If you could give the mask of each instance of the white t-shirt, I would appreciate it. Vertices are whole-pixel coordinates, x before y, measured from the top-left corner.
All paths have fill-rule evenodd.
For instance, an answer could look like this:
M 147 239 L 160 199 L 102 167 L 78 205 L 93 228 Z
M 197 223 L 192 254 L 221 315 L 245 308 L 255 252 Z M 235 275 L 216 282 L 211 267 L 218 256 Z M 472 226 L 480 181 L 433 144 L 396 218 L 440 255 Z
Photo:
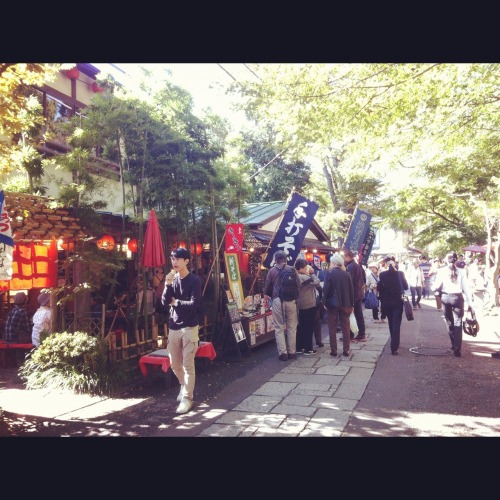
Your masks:
M 446 266 L 439 269 L 436 276 L 436 279 L 431 289 L 435 291 L 441 287 L 442 293 L 450 294 L 463 293 L 467 306 L 471 306 L 472 303 L 470 298 L 465 270 L 458 268 L 456 269 L 457 273 L 457 279 L 456 283 L 451 280 L 449 267 Z

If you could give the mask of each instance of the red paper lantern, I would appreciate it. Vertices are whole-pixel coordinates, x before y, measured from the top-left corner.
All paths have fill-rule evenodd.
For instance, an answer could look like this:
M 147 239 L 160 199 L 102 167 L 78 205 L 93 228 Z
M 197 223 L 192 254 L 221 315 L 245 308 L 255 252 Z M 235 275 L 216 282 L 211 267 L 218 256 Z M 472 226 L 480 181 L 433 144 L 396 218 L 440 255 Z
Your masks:
M 75 245 L 74 241 L 72 241 L 68 239 L 61 239 L 60 242 L 60 247 L 67 252 L 75 250 L 74 249 Z
M 305 256 L 306 261 L 311 262 L 313 258 L 313 253 L 311 252 L 307 252 L 306 251 Z
M 193 244 L 190 245 L 190 250 L 192 255 L 193 254 L 197 255 L 201 254 L 203 247 L 201 243 L 197 243 L 196 246 Z
M 138 244 L 137 239 L 134 238 L 129 240 L 127 245 L 130 252 L 135 253 L 137 252 L 138 248 Z
M 104 92 L 104 88 L 99 86 L 97 82 L 93 82 L 91 87 L 93 92 L 96 93 L 100 93 Z
M 65 71 L 67 77 L 72 80 L 77 80 L 80 75 L 79 69 L 75 67 L 73 68 Z
M 113 236 L 112 235 L 104 234 L 96 243 L 98 248 L 104 250 L 108 251 L 112 251 L 114 249 L 115 245 L 115 240 Z

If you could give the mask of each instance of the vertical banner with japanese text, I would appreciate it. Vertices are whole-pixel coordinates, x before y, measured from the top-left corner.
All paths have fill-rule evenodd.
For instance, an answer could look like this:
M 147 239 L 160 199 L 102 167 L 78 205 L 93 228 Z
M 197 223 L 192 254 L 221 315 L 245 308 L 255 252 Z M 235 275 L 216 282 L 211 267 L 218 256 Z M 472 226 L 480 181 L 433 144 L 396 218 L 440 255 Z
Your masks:
M 13 263 L 13 254 L 14 242 L 12 236 L 11 226 L 6 206 L 4 192 L 2 189 L 0 192 L 0 249 L 0 280 L 11 280 L 13 268 L 12 261 Z
M 279 227 L 268 250 L 263 266 L 270 268 L 274 263 L 274 253 L 279 250 L 283 250 L 287 255 L 287 263 L 291 265 L 294 263 L 301 249 L 303 241 L 319 207 L 318 204 L 301 196 L 297 193 L 293 193 L 292 198 L 288 204 Z
M 359 253 L 367 237 L 370 228 L 371 214 L 362 210 L 356 209 L 351 220 L 347 236 L 343 247 L 350 249 L 355 254 Z
M 243 309 L 244 300 L 244 296 L 239 267 L 238 260 L 238 254 L 234 253 L 230 253 L 224 252 L 224 255 L 226 267 L 226 276 L 227 282 L 232 294 L 234 300 L 238 306 L 239 311 Z
M 243 250 L 243 244 L 244 226 L 240 223 L 235 224 L 226 224 L 225 245 L 225 251 L 229 253 L 241 253 Z

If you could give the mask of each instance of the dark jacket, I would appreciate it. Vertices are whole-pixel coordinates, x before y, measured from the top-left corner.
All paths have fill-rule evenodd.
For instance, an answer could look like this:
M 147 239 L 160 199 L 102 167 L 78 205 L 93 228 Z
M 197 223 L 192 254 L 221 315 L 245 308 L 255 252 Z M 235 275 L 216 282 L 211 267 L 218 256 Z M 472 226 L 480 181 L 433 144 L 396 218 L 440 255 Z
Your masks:
M 325 276 L 322 299 L 323 304 L 326 304 L 326 300 L 332 295 L 334 290 L 336 291 L 340 307 L 354 307 L 354 289 L 351 276 L 348 272 L 341 269 L 341 268 L 336 267 L 326 271 Z
M 162 304 L 165 306 L 169 305 L 172 297 L 180 301 L 178 305 L 170 306 L 170 314 L 168 324 L 169 329 L 175 330 L 179 330 L 186 327 L 193 327 L 199 324 L 199 316 L 202 310 L 201 283 L 199 276 L 190 272 L 185 278 L 181 279 L 178 276 L 174 278 L 172 285 L 165 287 L 162 297 Z
M 385 304 L 394 304 L 402 301 L 402 292 L 399 277 L 400 275 L 404 290 L 408 290 L 409 287 L 403 271 L 396 271 L 391 267 L 386 271 L 381 272 L 379 276 L 379 281 L 377 287 L 381 301 Z
M 357 301 L 362 300 L 364 297 L 365 282 L 366 282 L 365 274 L 363 268 L 353 260 L 346 264 L 346 270 L 351 276 L 354 289 L 354 300 Z
M 4 332 L 4 340 L 14 342 L 31 343 L 31 328 L 27 312 L 25 307 L 15 304 L 9 312 L 6 321 Z

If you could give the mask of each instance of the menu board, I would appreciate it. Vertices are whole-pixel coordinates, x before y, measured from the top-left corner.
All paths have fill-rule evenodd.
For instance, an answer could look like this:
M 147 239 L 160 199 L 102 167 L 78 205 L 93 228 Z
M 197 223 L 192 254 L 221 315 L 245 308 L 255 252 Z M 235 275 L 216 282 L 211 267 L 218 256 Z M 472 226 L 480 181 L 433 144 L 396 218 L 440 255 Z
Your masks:
M 236 341 L 239 342 L 246 340 L 246 338 L 237 304 L 233 302 L 227 304 L 227 308 L 231 323 L 232 328 Z
M 228 303 L 227 305 L 227 309 L 230 316 L 231 322 L 232 323 L 239 321 L 241 319 L 237 304 L 233 302 L 234 303 Z

